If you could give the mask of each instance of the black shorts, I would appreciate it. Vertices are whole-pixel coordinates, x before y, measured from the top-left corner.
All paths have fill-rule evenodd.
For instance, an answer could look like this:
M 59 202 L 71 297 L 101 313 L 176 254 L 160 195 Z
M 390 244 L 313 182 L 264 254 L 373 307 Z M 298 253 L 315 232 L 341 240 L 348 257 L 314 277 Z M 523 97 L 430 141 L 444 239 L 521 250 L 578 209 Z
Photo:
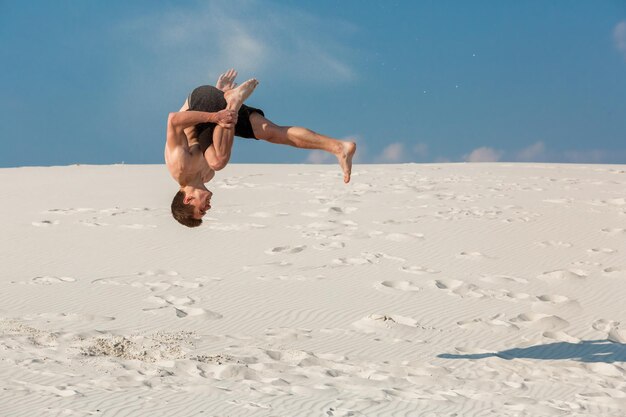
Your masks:
M 226 108 L 227 104 L 223 92 L 215 87 L 208 85 L 197 87 L 192 91 L 188 98 L 189 110 L 208 112 L 217 112 Z M 257 108 L 243 105 L 238 113 L 238 120 L 235 126 L 235 135 L 241 137 L 246 138 L 257 139 L 254 134 L 249 118 L 251 113 L 255 112 L 264 116 L 264 112 Z M 201 149 L 203 154 L 213 141 L 213 133 L 216 123 L 202 123 L 195 126 L 196 128 Z

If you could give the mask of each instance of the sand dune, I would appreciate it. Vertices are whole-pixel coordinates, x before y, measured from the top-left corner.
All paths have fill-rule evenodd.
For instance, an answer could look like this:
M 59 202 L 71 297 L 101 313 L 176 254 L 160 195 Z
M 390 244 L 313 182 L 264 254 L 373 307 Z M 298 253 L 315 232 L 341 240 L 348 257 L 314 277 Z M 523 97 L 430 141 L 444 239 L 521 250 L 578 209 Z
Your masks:
M 343 185 L 338 167 L 328 165 L 231 165 L 209 185 L 215 196 L 202 228 L 188 229 L 173 221 L 168 206 L 177 188 L 163 166 L 81 166 L 2 169 L 2 273 L 0 277 L 0 416 L 610 416 L 624 416 L 626 405 L 626 167 L 614 165 L 490 164 L 356 165 L 350 185 Z

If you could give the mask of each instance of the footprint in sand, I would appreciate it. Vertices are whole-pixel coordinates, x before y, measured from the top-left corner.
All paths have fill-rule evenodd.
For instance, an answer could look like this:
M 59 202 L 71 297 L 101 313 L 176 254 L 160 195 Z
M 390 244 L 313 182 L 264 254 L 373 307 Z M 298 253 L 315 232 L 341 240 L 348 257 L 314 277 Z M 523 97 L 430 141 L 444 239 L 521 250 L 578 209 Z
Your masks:
M 92 220 L 82 220 L 78 223 L 80 223 L 85 226 L 92 227 L 108 226 L 109 225 L 108 223 L 100 222 L 99 222 L 94 219 Z
M 270 409 L 272 408 L 270 404 L 265 404 L 257 402 L 251 401 L 229 400 L 228 399 L 227 403 L 230 404 L 242 407 L 242 408 L 253 411 L 254 410 L 266 409 Z
M 543 241 L 541 242 L 537 242 L 537 246 L 538 245 L 542 247 L 556 247 L 569 248 L 573 246 L 572 244 L 568 242 L 558 241 Z
M 462 298 L 489 298 L 514 302 L 522 300 L 530 300 L 532 299 L 531 295 L 524 293 L 511 291 L 503 289 L 488 289 L 482 288 L 474 284 L 468 283 L 459 280 L 451 279 L 447 280 L 439 280 L 429 281 L 427 285 L 444 291 L 451 295 L 458 296 Z
M 511 322 L 524 327 L 536 328 L 541 330 L 548 331 L 561 330 L 569 325 L 569 322 L 559 316 L 547 314 L 528 312 L 530 313 L 523 313 L 510 320 Z
M 605 319 L 599 319 L 592 324 L 592 328 L 597 331 L 601 332 L 606 333 L 606 338 L 610 341 L 615 343 L 626 344 L 626 326 L 621 326 L 621 323 L 618 321 L 609 320 Z
M 178 272 L 169 270 L 148 270 L 150 271 L 140 272 L 132 274 L 106 277 L 94 279 L 91 283 L 114 285 L 126 285 L 135 288 L 145 288 L 153 292 L 159 292 L 168 290 L 173 287 L 176 288 L 195 289 L 203 287 L 205 282 L 218 281 L 222 278 L 212 277 L 199 277 L 192 280 L 188 280 L 178 274 Z
M 361 412 L 344 408 L 339 407 L 335 408 L 334 407 L 330 407 L 324 411 L 324 416 L 331 417 L 356 417 L 365 416 Z
M 169 296 L 152 296 L 147 299 L 154 303 L 161 304 L 161 307 L 151 308 L 145 308 L 141 311 L 148 312 L 164 309 L 172 309 L 175 311 L 177 318 L 184 318 L 188 316 L 203 316 L 208 319 L 220 319 L 223 317 L 221 314 L 197 307 L 191 307 L 195 304 L 195 300 L 190 297 L 177 297 L 167 295 Z
M 550 281 L 558 281 L 575 280 L 585 279 L 588 275 L 586 271 L 578 269 L 564 269 L 558 270 L 545 272 L 536 277 L 539 279 Z
M 358 210 L 358 208 L 354 207 L 343 207 L 334 206 L 323 209 L 320 209 L 330 214 L 349 214 L 354 212 Z
M 29 284 L 48 285 L 71 282 L 75 282 L 76 280 L 75 278 L 63 276 L 62 277 L 50 276 L 40 276 L 36 277 L 29 281 L 15 282 L 13 283 L 18 283 L 22 284 L 27 283 Z
M 195 282 L 175 280 L 170 282 L 163 281 L 153 282 L 146 282 L 142 284 L 152 292 L 163 291 L 169 290 L 171 287 L 179 288 L 196 289 L 205 286 L 200 282 Z M 140 283 L 136 283 L 132 286 L 138 287 Z
M 435 274 L 440 272 L 440 271 L 425 267 L 421 266 L 403 266 L 398 269 L 403 272 L 417 275 L 430 274 Z
M 374 284 L 374 288 L 381 290 L 396 290 L 410 292 L 415 292 L 423 290 L 412 281 L 396 280 L 395 281 L 391 280 L 386 280 L 381 282 Z
M 31 382 L 29 383 L 23 381 L 19 381 L 18 384 L 23 385 L 25 390 L 32 394 L 33 393 L 39 393 L 39 396 L 44 397 L 51 394 L 55 396 L 64 398 L 69 397 L 76 395 L 82 395 L 82 393 L 72 388 L 78 388 L 70 385 L 59 385 L 55 386 L 51 385 L 42 385 Z M 52 407 L 48 407 L 48 410 L 52 411 Z M 67 414 L 65 411 L 63 414 Z
M 47 227 L 57 225 L 59 224 L 59 221 L 55 220 L 43 220 L 39 221 L 34 221 L 31 223 L 33 226 L 40 227 Z
M 115 208 L 110 208 L 99 210 L 99 213 L 112 217 L 117 216 L 131 214 L 135 213 L 151 211 L 156 209 L 145 207 L 139 207 L 127 208 L 113 207 Z
M 622 228 L 602 228 L 601 231 L 611 236 L 615 236 L 624 234 L 626 233 L 626 229 Z
M 420 221 L 420 217 L 414 217 L 416 218 L 396 219 L 389 219 L 382 221 L 373 221 L 374 224 L 387 225 L 394 225 L 403 226 L 403 225 L 416 223 Z
M 343 248 L 347 245 L 344 242 L 336 241 L 333 242 L 321 243 L 317 245 L 313 246 L 313 249 L 320 250 L 334 250 Z
M 75 282 L 76 280 L 75 278 L 64 276 L 60 277 L 50 276 L 41 276 L 43 277 L 39 277 L 33 278 L 32 282 L 35 284 L 55 284 L 65 282 Z
M 380 263 L 382 259 L 386 259 L 398 262 L 405 262 L 405 258 L 402 258 L 378 252 L 374 253 L 366 252 L 362 252 L 360 257 L 341 258 L 333 259 L 331 262 L 332 265 L 337 266 L 350 266 L 357 265 L 376 264 Z
M 546 332 L 553 332 L 548 334 L 554 338 L 562 336 L 559 331 L 570 325 L 567 321 L 555 315 L 535 313 L 530 312 L 521 314 L 507 321 L 502 313 L 487 319 L 479 319 L 465 320 L 457 322 L 458 326 L 465 329 L 487 329 L 520 330 L 521 327 L 542 330 Z
M 293 254 L 301 252 L 306 248 L 306 245 L 302 245 L 300 246 L 284 246 L 276 247 L 266 250 L 265 253 L 270 255 L 281 254 Z
M 592 328 L 597 331 L 603 332 L 607 332 L 612 328 L 619 326 L 620 322 L 617 322 L 612 320 L 602 319 L 598 319 L 592 323 Z
M 475 252 L 477 251 L 471 252 L 467 252 L 466 251 L 459 253 L 456 258 L 463 259 L 474 260 L 489 259 L 489 257 L 480 252 Z
M 410 334 L 420 329 L 427 330 L 433 330 L 433 327 L 423 326 L 415 319 L 398 315 L 380 314 L 371 314 L 351 324 L 352 326 L 367 333 L 375 333 L 382 330 L 392 330 Z
M 626 327 L 624 328 L 620 328 L 619 323 L 618 325 L 610 329 L 608 333 L 607 339 L 612 342 L 626 345 Z
M 462 297 L 462 298 L 467 297 L 480 298 L 485 297 L 485 294 L 481 292 L 479 287 L 473 284 L 469 284 L 459 280 L 451 279 L 442 279 L 427 282 L 429 286 L 445 291 L 452 295 L 456 295 Z
M 626 198 L 612 198 L 614 199 L 600 200 L 593 200 L 589 203 L 594 205 L 609 206 L 622 206 L 626 205 Z
M 118 207 L 113 207 L 115 208 L 111 208 L 99 210 L 100 213 L 112 216 L 115 216 L 121 214 L 126 214 L 126 211 L 123 210 Z
M 561 304 L 571 302 L 576 302 L 565 296 L 553 294 L 554 295 L 540 295 L 536 297 L 539 301 L 547 303 L 556 304 Z
M 490 283 L 502 285 L 514 283 L 519 284 L 527 284 L 528 282 L 526 279 L 518 277 L 503 275 L 495 275 L 493 276 L 485 276 L 479 279 L 482 281 Z
M 511 330 L 515 331 L 520 329 L 518 326 L 503 319 L 505 315 L 499 314 L 498 315 L 485 319 L 479 318 L 468 320 L 464 320 L 457 322 L 457 325 L 463 329 L 472 330 L 490 329 L 491 330 Z
M 95 212 L 95 210 L 91 208 L 74 208 L 62 209 L 56 208 L 58 209 L 50 209 L 43 212 L 43 213 L 50 214 L 54 214 L 69 215 L 82 213 L 89 212 Z
M 561 331 L 547 331 L 543 333 L 543 337 L 563 342 L 570 343 L 580 343 L 580 339 L 572 336 L 565 332 Z
M 331 264 L 335 266 L 348 266 L 363 265 L 375 263 L 371 260 L 366 258 L 362 258 L 352 257 L 350 258 L 338 258 L 331 260 Z
M 607 276 L 613 278 L 626 278 L 626 267 L 607 267 L 602 270 L 603 274 Z
M 617 250 L 610 248 L 591 248 L 586 251 L 586 252 L 591 255 L 602 254 L 613 254 L 617 252 Z

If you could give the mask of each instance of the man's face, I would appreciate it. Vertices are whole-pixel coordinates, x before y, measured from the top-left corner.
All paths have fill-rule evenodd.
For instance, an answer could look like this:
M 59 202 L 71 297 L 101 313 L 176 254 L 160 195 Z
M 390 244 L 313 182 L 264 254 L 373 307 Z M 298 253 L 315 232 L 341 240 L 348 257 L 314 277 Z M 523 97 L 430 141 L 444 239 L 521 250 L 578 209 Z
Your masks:
M 207 190 L 196 190 L 193 195 L 189 202 L 190 205 L 194 206 L 194 218 L 201 219 L 211 207 L 210 203 L 212 195 L 212 192 Z

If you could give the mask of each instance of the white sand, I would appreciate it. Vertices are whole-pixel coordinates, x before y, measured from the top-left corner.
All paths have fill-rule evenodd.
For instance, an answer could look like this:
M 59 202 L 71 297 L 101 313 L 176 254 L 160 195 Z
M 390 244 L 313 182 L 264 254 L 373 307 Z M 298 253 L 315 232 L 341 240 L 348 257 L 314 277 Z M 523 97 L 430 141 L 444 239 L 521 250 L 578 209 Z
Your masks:
M 1 169 L 0 384 L 0 416 L 624 416 L 626 410 L 626 166 L 521 164 L 356 165 L 351 185 L 343 185 L 338 166 L 292 165 L 231 165 L 212 182 L 213 206 L 201 228 L 187 229 L 172 220 L 168 207 L 176 188 L 163 166 L 84 166 Z

